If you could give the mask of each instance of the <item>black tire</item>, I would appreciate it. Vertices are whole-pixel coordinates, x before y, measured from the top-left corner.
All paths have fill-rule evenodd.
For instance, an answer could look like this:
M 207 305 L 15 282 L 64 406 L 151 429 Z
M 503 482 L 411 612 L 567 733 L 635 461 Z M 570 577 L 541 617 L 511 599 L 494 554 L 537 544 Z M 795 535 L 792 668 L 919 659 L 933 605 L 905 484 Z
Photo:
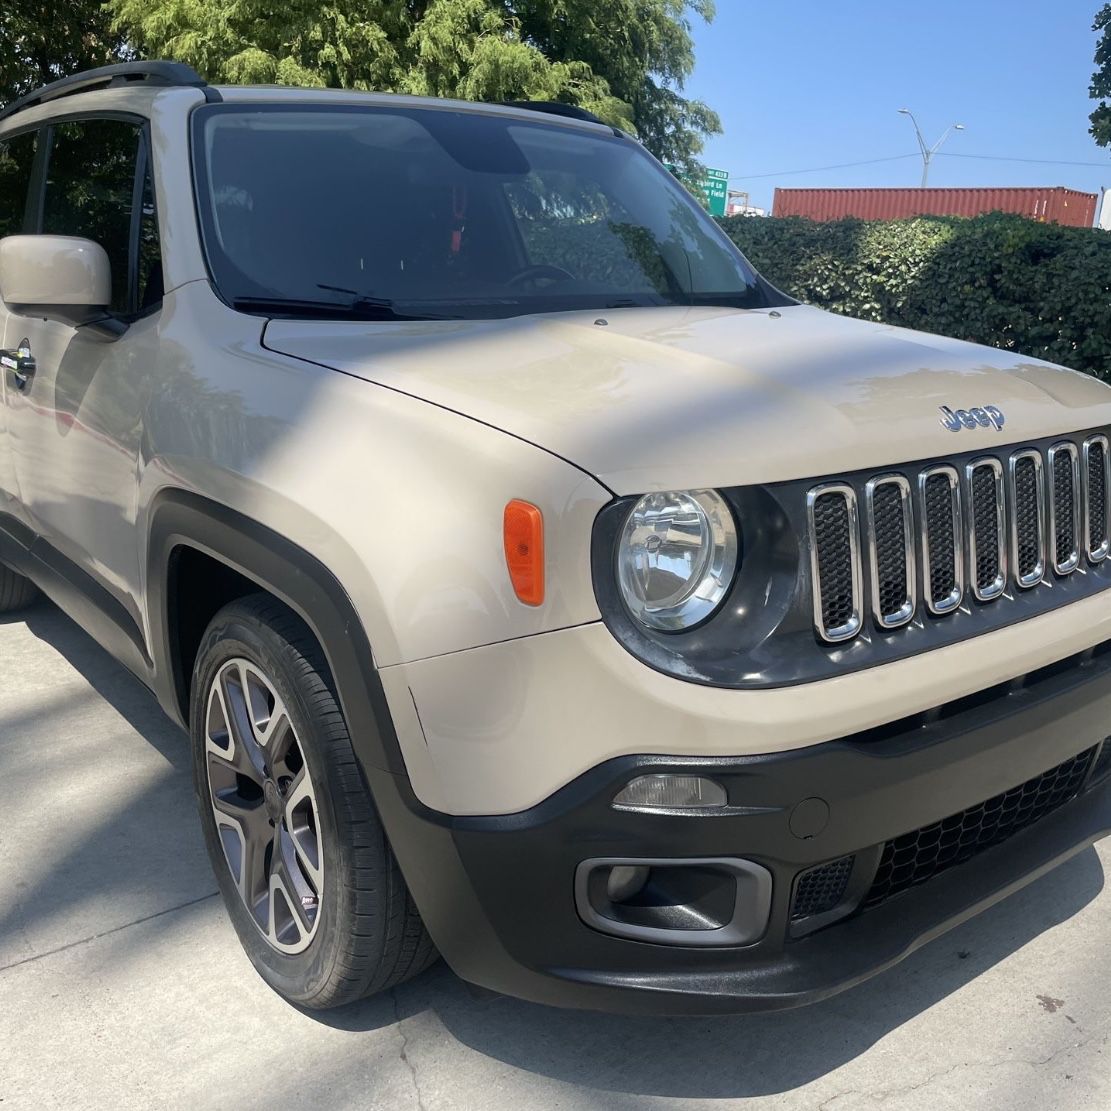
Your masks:
M 193 676 L 190 717 L 196 794 L 207 847 L 229 915 L 247 954 L 262 978 L 283 997 L 304 1008 L 321 1009 L 339 1006 L 388 989 L 420 973 L 438 958 L 394 857 L 360 769 L 319 647 L 303 622 L 270 596 L 259 594 L 231 603 L 216 615 L 202 639 Z M 241 895 L 221 844 L 211 800 L 206 752 L 209 693 L 222 668 L 235 659 L 245 659 L 265 673 L 284 704 L 315 791 L 321 853 L 325 867 L 316 928 L 306 949 L 294 954 L 278 951 L 264 935 Z
M 32 602 L 38 596 L 38 590 L 28 579 L 18 574 L 0 563 L 0 614 L 18 611 Z

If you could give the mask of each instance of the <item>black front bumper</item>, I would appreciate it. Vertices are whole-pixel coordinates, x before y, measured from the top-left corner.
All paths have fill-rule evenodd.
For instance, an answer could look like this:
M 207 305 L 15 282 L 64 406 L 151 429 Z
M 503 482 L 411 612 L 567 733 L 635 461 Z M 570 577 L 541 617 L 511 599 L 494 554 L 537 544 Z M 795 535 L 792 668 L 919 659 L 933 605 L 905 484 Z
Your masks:
M 733 759 L 620 758 L 596 767 L 531 810 L 508 816 L 454 818 L 430 812 L 415 802 L 403 777 L 392 777 L 395 792 L 376 790 L 396 851 L 432 936 L 455 972 L 476 984 L 538 1002 L 621 1012 L 704 1013 L 774 1009 L 813 1002 L 839 992 L 894 964 L 913 950 L 1046 872 L 1111 830 L 1111 738 L 1111 654 L 1106 645 L 1007 684 L 890 726 L 788 753 Z M 611 937 L 585 924 L 575 906 L 574 879 L 580 861 L 601 857 L 650 858 L 739 857 L 765 866 L 773 877 L 771 915 L 762 939 L 744 947 L 691 948 Z M 1041 783 L 1047 770 L 1063 765 L 1073 770 L 1062 792 L 1025 816 L 1037 819 L 929 879 L 863 910 L 886 843 L 999 797 L 1019 785 Z M 630 777 L 647 772 L 699 772 L 727 786 L 728 811 L 676 816 L 614 810 L 610 801 Z M 856 905 L 792 926 L 791 913 L 798 877 L 810 868 L 852 855 Z

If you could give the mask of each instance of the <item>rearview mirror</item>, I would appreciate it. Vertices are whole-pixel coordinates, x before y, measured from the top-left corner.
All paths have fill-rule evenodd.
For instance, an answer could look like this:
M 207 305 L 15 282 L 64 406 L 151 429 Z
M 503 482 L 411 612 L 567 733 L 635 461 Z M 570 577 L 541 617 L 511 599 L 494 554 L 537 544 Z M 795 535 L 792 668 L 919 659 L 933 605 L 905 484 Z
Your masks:
M 44 317 L 77 327 L 106 318 L 111 298 L 111 270 L 107 254 L 99 244 L 84 238 L 54 235 L 15 235 L 0 239 L 0 296 L 9 310 L 18 314 Z

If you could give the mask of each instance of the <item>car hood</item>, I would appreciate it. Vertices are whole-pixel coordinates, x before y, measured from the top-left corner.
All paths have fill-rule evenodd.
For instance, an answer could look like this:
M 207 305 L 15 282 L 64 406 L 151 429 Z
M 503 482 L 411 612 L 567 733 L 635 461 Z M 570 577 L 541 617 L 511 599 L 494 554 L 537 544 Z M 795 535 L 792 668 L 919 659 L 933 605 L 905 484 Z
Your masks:
M 806 305 L 771 311 L 716 308 L 646 308 L 536 315 L 499 320 L 368 323 L 271 320 L 264 331 L 265 346 L 429 401 L 525 439 L 579 466 L 619 494 L 676 488 L 737 485 L 827 475 L 982 449 L 1111 423 L 1111 389 L 1091 377 L 1018 354 L 926 334 L 840 317 Z M 955 410 L 994 405 L 1006 419 L 1001 432 L 990 426 L 950 431 L 941 424 L 940 406 Z

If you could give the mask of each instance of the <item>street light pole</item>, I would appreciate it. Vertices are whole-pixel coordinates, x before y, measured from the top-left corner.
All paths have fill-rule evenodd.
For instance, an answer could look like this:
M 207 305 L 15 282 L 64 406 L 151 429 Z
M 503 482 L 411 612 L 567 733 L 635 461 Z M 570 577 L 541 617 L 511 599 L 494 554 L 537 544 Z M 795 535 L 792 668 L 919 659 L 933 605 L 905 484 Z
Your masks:
M 961 131 L 965 129 L 964 124 L 958 123 L 950 125 L 932 147 L 928 146 L 913 114 L 909 109 L 904 107 L 898 110 L 900 114 L 908 115 L 912 123 L 920 149 L 923 162 L 923 169 L 921 183 L 921 187 L 927 187 L 930 163 L 935 155 L 953 131 Z

